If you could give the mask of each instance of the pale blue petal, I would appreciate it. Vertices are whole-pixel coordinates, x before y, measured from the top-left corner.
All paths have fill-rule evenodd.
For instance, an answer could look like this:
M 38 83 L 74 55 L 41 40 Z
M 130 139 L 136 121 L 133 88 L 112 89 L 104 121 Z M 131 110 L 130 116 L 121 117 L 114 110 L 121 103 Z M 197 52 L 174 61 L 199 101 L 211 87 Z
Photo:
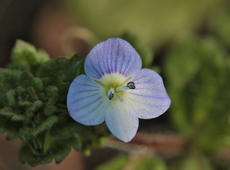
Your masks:
M 119 38 L 111 38 L 107 40 L 96 45 L 90 52 L 86 58 L 85 63 L 85 71 L 88 76 L 92 78 L 97 79 L 101 78 L 103 75 L 113 73 L 119 73 L 125 76 L 128 76 L 135 73 L 136 72 L 140 71 L 142 63 L 139 55 L 133 47 L 126 41 Z
M 169 107 L 171 102 L 169 97 L 165 89 L 162 79 L 159 74 L 149 69 L 142 69 L 141 71 L 136 74 L 132 81 L 135 83 L 136 88 L 134 89 L 130 89 L 128 94 L 125 97 L 125 104 L 132 108 L 133 108 L 134 112 L 133 113 L 139 118 L 145 119 L 149 119 L 157 117 L 164 113 Z
M 101 124 L 104 120 L 105 115 L 104 108 L 106 105 L 105 101 L 103 97 L 103 89 L 97 84 L 86 76 L 84 75 L 79 75 L 71 84 L 68 92 L 67 99 L 67 106 L 70 116 L 76 121 L 82 124 L 87 125 L 96 125 Z
M 124 142 L 128 142 L 132 140 L 136 134 L 137 133 L 138 125 L 138 118 L 132 113 L 132 109 L 128 106 L 127 106 L 120 102 L 113 102 L 108 108 L 107 106 L 107 111 L 105 116 L 105 120 L 106 124 L 113 135 L 117 137 L 119 139 Z

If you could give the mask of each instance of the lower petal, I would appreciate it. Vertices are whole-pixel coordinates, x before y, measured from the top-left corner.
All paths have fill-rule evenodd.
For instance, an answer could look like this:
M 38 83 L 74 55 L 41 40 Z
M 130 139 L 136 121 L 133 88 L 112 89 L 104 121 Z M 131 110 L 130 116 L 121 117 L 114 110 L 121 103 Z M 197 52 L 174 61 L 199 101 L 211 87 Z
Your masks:
M 132 140 L 136 134 L 137 133 L 138 125 L 138 118 L 134 115 L 132 114 L 132 110 L 130 110 L 130 107 L 123 104 L 119 102 L 115 102 L 117 103 L 114 103 L 109 107 L 105 116 L 105 120 L 106 124 L 113 135 L 117 137 L 119 139 L 125 142 L 128 142 Z
M 106 102 L 103 97 L 103 92 L 100 86 L 99 86 L 93 81 L 86 76 L 84 75 L 79 75 L 71 84 L 68 92 L 67 99 L 67 107 L 71 117 L 76 121 L 82 124 L 87 125 L 96 125 L 101 124 L 104 120 L 104 109 L 106 105 Z

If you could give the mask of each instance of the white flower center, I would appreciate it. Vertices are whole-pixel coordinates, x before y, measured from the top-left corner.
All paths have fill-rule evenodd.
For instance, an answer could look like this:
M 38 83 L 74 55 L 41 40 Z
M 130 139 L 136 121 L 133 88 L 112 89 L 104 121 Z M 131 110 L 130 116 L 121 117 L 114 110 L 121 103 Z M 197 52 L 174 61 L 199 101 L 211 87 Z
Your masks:
M 97 83 L 103 87 L 105 93 L 107 98 L 112 101 L 117 100 L 118 100 L 122 101 L 124 96 L 125 96 L 129 89 L 135 89 L 135 83 L 131 81 L 130 81 L 132 77 L 126 77 L 120 74 L 116 73 L 113 73 L 111 74 L 104 75 L 101 79 L 97 80 L 95 80 Z

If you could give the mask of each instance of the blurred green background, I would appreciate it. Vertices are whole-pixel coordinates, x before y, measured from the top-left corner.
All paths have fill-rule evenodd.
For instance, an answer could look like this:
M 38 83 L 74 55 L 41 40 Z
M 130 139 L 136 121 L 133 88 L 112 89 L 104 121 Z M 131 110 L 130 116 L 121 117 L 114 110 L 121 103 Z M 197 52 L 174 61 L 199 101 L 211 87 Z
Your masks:
M 115 0 L 48 0 L 0 0 L 0 66 L 5 67 L 10 61 L 11 50 L 17 39 L 22 39 L 30 42 L 39 48 L 43 49 L 53 58 L 63 57 L 67 58 L 76 53 L 84 57 L 92 46 L 98 42 L 110 37 L 119 36 L 129 41 L 138 51 L 142 57 L 144 66 L 156 70 L 162 75 L 172 103 L 170 110 L 159 118 L 152 120 L 142 120 L 139 135 L 129 144 L 122 144 L 111 139 L 105 144 L 106 148 L 94 150 L 91 156 L 75 155 L 63 161 L 64 163 L 58 166 L 48 165 L 41 169 L 92 169 L 103 170 L 107 169 L 114 170 L 230 170 L 230 77 L 230 0 L 224 0 Z M 19 164 L 15 159 L 10 160 L 12 156 L 17 155 L 18 146 L 12 144 L 16 149 L 11 152 L 1 150 L 0 155 L 0 169 L 39 169 L 39 167 L 33 168 Z M 2 149 L 9 144 L 2 142 Z M 8 162 L 2 158 L 6 154 Z

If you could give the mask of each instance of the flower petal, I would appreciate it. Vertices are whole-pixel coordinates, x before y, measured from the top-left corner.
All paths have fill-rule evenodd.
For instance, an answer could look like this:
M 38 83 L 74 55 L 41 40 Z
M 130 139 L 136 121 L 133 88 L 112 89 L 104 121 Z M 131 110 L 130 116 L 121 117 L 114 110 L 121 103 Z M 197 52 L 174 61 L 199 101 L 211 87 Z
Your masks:
M 104 120 L 104 108 L 106 105 L 106 100 L 104 100 L 102 88 L 97 84 L 86 76 L 84 75 L 79 75 L 71 84 L 68 92 L 67 99 L 67 107 L 71 117 L 76 121 L 82 124 L 87 125 L 96 125 L 101 124 Z
M 106 124 L 113 135 L 117 137 L 119 139 L 125 142 L 128 142 L 133 139 L 133 138 L 137 132 L 138 126 L 138 119 L 133 113 L 132 115 L 132 110 L 129 106 L 125 106 L 123 103 L 119 102 L 114 102 L 116 103 L 112 103 L 107 109 L 107 112 L 105 116 L 105 120 Z
M 102 77 L 103 75 L 111 73 L 119 73 L 125 76 L 127 76 L 133 74 L 138 71 L 140 71 L 142 63 L 139 55 L 133 47 L 126 41 L 119 38 L 111 38 L 107 40 L 96 45 L 90 52 L 86 58 L 85 65 L 85 71 L 88 76 L 92 78 L 98 79 Z
M 136 74 L 132 81 L 135 83 L 135 89 L 130 89 L 129 92 L 126 97 L 125 103 L 131 107 L 135 110 L 134 113 L 138 118 L 147 119 L 149 119 L 157 117 L 164 113 L 169 107 L 171 102 L 169 97 L 168 96 L 163 83 L 162 79 L 159 74 L 149 69 L 142 69 L 141 71 Z

